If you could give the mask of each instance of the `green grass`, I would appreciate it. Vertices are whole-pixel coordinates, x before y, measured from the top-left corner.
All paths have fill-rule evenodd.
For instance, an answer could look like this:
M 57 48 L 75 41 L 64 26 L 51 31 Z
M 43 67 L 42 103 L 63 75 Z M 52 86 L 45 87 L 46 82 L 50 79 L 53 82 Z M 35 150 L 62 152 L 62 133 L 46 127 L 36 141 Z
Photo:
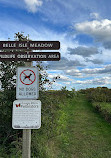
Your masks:
M 61 105 L 61 108 L 58 113 L 58 125 L 56 129 L 57 136 L 56 137 L 53 141 L 55 141 L 56 149 L 56 155 L 52 158 L 110 158 L 111 156 L 111 125 L 106 122 L 98 113 L 95 113 L 94 109 L 90 103 L 86 100 L 84 96 L 79 96 L 77 100 L 73 99 L 72 101 L 67 101 L 66 105 Z

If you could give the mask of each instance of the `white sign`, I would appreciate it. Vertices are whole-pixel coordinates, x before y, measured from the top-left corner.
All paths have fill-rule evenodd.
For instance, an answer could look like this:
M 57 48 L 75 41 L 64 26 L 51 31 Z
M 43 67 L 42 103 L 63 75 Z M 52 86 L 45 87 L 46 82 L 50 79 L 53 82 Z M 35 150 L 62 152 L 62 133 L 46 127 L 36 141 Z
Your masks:
M 39 75 L 38 68 L 22 67 L 18 67 L 17 70 L 17 79 L 16 94 L 16 98 L 19 99 L 38 99 L 39 95 Z
M 39 100 L 16 100 L 13 102 L 13 106 L 12 121 L 12 128 L 17 129 L 39 129 L 41 126 L 41 101 Z

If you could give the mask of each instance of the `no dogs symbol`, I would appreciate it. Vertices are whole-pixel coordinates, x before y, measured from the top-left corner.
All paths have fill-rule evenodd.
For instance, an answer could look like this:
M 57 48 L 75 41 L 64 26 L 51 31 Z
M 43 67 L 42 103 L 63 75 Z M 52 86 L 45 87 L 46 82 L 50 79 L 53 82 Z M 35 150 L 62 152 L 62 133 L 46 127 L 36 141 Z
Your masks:
M 36 75 L 35 74 L 32 70 L 28 69 L 24 70 L 23 70 L 20 75 L 20 81 L 25 85 L 30 85 L 34 83 L 36 79 Z

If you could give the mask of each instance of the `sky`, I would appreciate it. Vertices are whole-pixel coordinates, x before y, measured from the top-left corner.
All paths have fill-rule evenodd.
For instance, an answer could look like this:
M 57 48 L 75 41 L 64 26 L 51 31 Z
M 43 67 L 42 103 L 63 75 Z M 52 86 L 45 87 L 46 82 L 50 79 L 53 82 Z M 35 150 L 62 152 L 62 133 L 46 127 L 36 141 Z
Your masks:
M 58 90 L 66 86 L 68 90 L 75 88 L 76 90 L 89 88 L 96 87 L 106 87 L 111 88 L 111 1 L 109 0 L 61 0 L 24 0 L 0 0 L 0 41 L 5 40 L 14 40 L 15 33 L 19 32 L 23 32 L 26 37 L 29 33 L 29 38 L 34 41 L 60 41 L 60 47 L 61 61 L 47 61 L 42 63 L 48 67 L 47 73 L 50 80 L 57 76 L 61 77 L 53 84 L 52 89 Z M 45 88 L 48 88 L 47 84 Z

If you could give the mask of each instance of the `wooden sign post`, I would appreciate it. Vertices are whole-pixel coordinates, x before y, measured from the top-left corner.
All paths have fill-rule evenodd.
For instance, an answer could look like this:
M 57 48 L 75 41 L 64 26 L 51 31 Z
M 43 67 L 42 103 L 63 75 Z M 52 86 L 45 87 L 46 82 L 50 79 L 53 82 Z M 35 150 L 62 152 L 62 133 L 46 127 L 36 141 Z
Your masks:
M 23 136 L 22 141 L 23 139 L 22 152 L 22 158 L 31 158 L 31 129 L 23 129 Z M 32 67 L 32 62 L 25 62 L 25 66 L 28 67 Z
M 31 129 L 39 129 L 41 125 L 41 103 L 38 99 L 37 84 L 35 86 L 32 91 L 33 92 L 27 92 L 28 86 L 26 89 L 26 85 L 30 85 L 34 83 L 36 79 L 38 80 L 36 73 L 35 74 L 33 70 L 32 72 L 32 62 L 30 61 L 56 61 L 60 60 L 60 53 L 58 52 L 33 52 L 29 50 L 56 50 L 60 49 L 60 42 L 58 41 L 0 41 L 0 61 L 25 61 L 25 67 L 29 67 L 29 69 L 25 70 L 22 71 L 17 78 L 21 81 L 20 85 L 16 88 L 17 92 L 16 99 L 20 99 L 21 100 L 16 100 L 13 104 L 13 108 L 12 127 L 15 129 L 23 129 L 23 139 L 22 154 L 22 158 L 31 158 Z M 34 112 L 34 116 L 32 120 L 31 119 L 33 114 Z M 28 111 L 30 116 L 26 115 Z M 28 109 L 32 110 L 31 114 Z M 31 120 L 28 124 L 28 119 L 29 117 L 29 121 Z M 34 95 L 32 96 L 28 96 L 32 94 Z M 20 50 L 19 52 L 15 50 Z M 26 78 L 27 82 L 23 80 L 25 80 Z M 24 86 L 24 87 L 21 86 L 25 85 Z M 30 88 L 31 90 L 31 85 Z
M 23 129 L 23 140 L 22 153 L 22 158 L 31 158 L 31 129 Z

